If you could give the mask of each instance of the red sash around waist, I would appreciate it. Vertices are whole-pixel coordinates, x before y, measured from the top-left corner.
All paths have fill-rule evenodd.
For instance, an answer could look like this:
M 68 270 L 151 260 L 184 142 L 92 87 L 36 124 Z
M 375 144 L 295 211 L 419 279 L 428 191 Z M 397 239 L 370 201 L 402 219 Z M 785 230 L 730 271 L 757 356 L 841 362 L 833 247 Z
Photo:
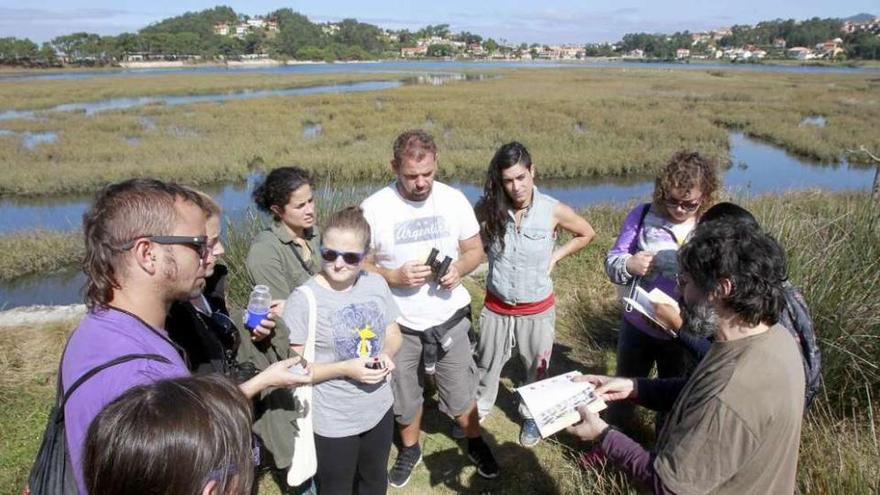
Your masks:
M 487 291 L 484 304 L 486 308 L 498 314 L 508 316 L 524 316 L 542 313 L 552 307 L 555 303 L 555 296 L 552 292 L 548 297 L 543 300 L 527 303 L 509 304 L 500 299 L 492 291 Z

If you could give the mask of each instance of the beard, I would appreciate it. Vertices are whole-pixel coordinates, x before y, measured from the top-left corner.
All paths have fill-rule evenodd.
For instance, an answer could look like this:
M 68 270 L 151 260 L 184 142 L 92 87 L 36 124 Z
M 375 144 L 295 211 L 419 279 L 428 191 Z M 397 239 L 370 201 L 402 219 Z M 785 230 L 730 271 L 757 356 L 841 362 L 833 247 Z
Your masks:
M 705 298 L 695 303 L 689 304 L 685 301 L 682 307 L 683 328 L 687 330 L 696 336 L 706 338 L 715 334 L 718 327 L 718 314 L 708 301 Z
M 174 301 L 186 301 L 200 296 L 205 285 L 205 281 L 204 277 L 198 277 L 190 281 L 184 280 L 181 274 L 181 270 L 175 258 L 171 252 L 167 252 L 164 259 L 165 263 L 162 273 L 165 284 L 168 290 L 168 299 Z

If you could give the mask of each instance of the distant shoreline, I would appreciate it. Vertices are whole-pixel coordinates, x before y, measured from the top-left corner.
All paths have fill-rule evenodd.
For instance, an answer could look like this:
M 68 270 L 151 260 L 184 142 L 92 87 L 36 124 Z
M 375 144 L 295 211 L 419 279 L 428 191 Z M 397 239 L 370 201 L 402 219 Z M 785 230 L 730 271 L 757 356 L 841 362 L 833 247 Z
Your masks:
M 115 65 L 95 66 L 83 66 L 69 65 L 58 67 L 37 68 L 0 65 L 0 75 L 26 74 L 43 74 L 88 71 L 102 71 L 172 69 L 210 67 L 246 68 L 253 67 L 278 67 L 288 65 L 347 64 L 367 64 L 387 62 L 409 62 L 430 61 L 435 62 L 446 61 L 460 63 L 521 63 L 525 64 L 558 63 L 576 65 L 588 65 L 596 63 L 647 64 L 662 63 L 688 65 L 719 65 L 742 66 L 740 65 L 830 68 L 880 68 L 880 61 L 870 60 L 826 61 L 812 61 L 808 62 L 784 59 L 777 59 L 754 62 L 743 62 L 713 59 L 697 59 L 671 60 L 655 58 L 631 58 L 614 56 L 612 57 L 589 57 L 577 60 L 536 60 L 451 58 L 441 57 L 403 58 L 345 61 L 278 60 L 274 59 L 214 61 L 145 61 L 123 62 Z

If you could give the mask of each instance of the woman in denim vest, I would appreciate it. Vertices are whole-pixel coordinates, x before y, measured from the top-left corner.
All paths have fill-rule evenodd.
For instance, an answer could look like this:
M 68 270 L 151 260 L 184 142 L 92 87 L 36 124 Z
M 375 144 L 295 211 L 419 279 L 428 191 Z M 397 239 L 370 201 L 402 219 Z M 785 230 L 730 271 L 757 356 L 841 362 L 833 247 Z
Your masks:
M 544 378 L 549 364 L 555 333 L 555 301 L 550 273 L 561 259 L 586 247 L 595 234 L 588 222 L 569 207 L 540 192 L 534 184 L 535 167 L 526 148 L 517 141 L 502 145 L 491 161 L 483 195 L 475 208 L 489 262 L 485 303 L 481 313 L 477 363 L 479 368 L 478 407 L 481 419 L 490 413 L 496 399 L 501 371 L 516 346 L 526 372 L 524 385 Z M 519 410 L 524 419 L 520 436 L 520 443 L 527 447 L 535 446 L 541 437 L 528 409 L 521 404 Z M 557 227 L 569 232 L 573 237 L 562 246 L 556 247 Z

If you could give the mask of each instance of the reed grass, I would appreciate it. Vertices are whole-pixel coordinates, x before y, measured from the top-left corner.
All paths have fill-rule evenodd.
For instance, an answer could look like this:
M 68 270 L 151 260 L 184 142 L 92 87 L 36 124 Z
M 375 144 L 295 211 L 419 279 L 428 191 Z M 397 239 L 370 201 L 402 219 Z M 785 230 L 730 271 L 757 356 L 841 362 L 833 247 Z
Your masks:
M 4 121 L 0 126 L 16 131 L 59 131 L 59 141 L 24 149 L 16 136 L 0 136 L 0 196 L 86 192 L 108 182 L 134 176 L 152 176 L 197 184 L 244 178 L 251 170 L 299 163 L 321 176 L 347 181 L 387 178 L 392 139 L 405 128 L 424 127 L 439 141 L 441 177 L 470 180 L 481 176 L 498 145 L 514 139 L 522 141 L 541 161 L 538 165 L 544 178 L 651 175 L 675 150 L 691 147 L 726 161 L 729 127 L 780 145 L 791 152 L 826 161 L 840 160 L 848 149 L 880 149 L 880 80 L 870 74 L 790 74 L 715 70 L 587 69 L 557 69 L 495 71 L 500 77 L 479 81 L 448 83 L 440 87 L 416 85 L 374 92 L 267 98 L 219 103 L 198 103 L 173 107 L 158 105 L 94 114 L 49 113 L 44 119 Z M 164 93 L 197 85 L 190 80 L 175 79 L 160 86 Z M 802 119 L 815 114 L 827 118 L 827 127 L 800 126 Z M 313 139 L 302 135 L 307 123 L 321 123 L 322 133 Z M 28 107 L 42 99 L 25 95 L 19 99 Z M 81 90 L 109 92 L 111 88 Z M 243 76 L 215 76 L 233 80 Z M 82 83 L 66 81 L 73 88 Z
M 0 236 L 0 281 L 10 280 L 14 278 L 30 274 L 51 272 L 78 263 L 84 254 L 84 247 L 81 233 L 73 233 L 42 230 L 34 230 L 14 233 Z

